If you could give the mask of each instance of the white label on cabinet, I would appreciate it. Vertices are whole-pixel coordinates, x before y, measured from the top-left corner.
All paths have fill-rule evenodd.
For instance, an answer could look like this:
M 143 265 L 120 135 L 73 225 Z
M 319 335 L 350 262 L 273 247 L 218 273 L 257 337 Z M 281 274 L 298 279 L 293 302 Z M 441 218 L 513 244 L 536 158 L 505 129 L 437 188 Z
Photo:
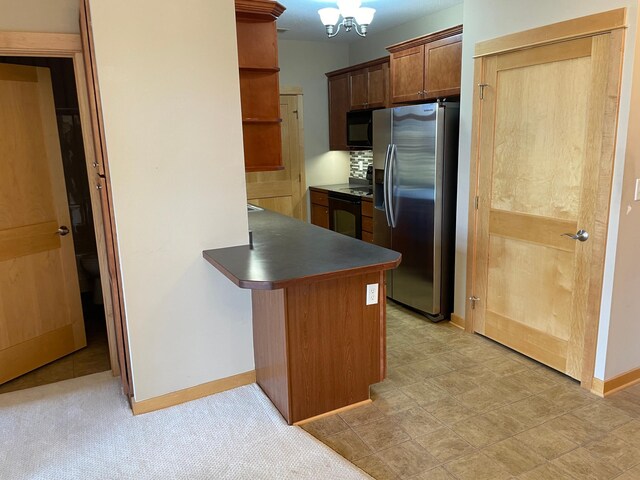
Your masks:
M 367 286 L 366 297 L 366 305 L 373 305 L 378 303 L 378 288 L 379 284 L 375 283 L 377 284 L 368 284 Z

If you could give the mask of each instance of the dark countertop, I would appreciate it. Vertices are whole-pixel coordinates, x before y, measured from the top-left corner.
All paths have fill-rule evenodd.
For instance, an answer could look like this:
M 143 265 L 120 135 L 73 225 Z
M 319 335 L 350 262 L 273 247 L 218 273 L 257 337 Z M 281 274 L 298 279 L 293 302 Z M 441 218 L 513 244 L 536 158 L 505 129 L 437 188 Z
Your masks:
M 270 211 L 249 212 L 249 227 L 253 232 L 253 249 L 247 245 L 203 251 L 203 257 L 237 285 L 242 288 L 255 289 L 279 289 L 303 281 L 312 281 L 342 276 L 348 272 L 352 274 L 359 274 L 395 268 L 399 265 L 401 257 L 399 253 L 368 243 Z
M 372 200 L 372 194 L 367 195 L 365 190 L 370 190 L 372 186 L 364 184 L 351 184 L 345 183 L 343 184 L 326 185 L 318 186 L 311 186 L 308 188 L 321 190 L 329 192 L 336 192 L 344 194 L 350 194 L 359 197 L 363 200 Z

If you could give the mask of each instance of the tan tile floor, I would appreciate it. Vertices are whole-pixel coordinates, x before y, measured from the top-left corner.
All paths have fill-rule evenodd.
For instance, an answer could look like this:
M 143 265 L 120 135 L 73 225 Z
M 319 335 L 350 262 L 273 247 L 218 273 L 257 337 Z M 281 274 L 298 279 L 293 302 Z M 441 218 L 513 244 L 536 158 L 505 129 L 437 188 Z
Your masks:
M 521 355 L 480 336 L 467 334 L 447 323 L 433 324 L 418 315 L 390 302 L 388 306 L 388 375 L 385 381 L 372 387 L 373 403 L 307 424 L 302 427 L 378 480 L 397 479 L 428 480 L 513 480 L 580 480 L 597 479 L 640 480 L 640 384 L 602 400 L 581 389 L 578 383 Z
M 0 385 L 0 394 L 38 386 L 109 370 L 110 364 L 108 344 L 104 314 L 99 306 L 92 309 L 86 309 L 85 313 L 88 317 L 85 323 L 85 329 L 87 340 L 87 347 L 84 348 L 6 383 Z

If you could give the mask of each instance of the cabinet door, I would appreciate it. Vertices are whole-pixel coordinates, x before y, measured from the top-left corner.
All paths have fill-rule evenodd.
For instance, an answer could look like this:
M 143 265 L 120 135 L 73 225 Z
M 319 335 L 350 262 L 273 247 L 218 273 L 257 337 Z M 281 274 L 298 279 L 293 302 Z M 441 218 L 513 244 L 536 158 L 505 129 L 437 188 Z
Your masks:
M 347 143 L 347 137 L 346 114 L 349 109 L 349 74 L 345 74 L 328 78 L 329 100 L 329 136 L 330 150 L 340 150 L 344 151 L 348 150 Z
M 368 108 L 383 108 L 387 106 L 388 100 L 389 68 L 388 62 L 380 65 L 368 68 Z
M 316 204 L 311 204 L 311 223 L 318 226 L 328 229 L 329 227 L 329 214 L 328 207 L 322 205 Z
M 350 94 L 350 110 L 356 110 L 368 108 L 368 69 L 363 69 L 352 72 L 349 74 Z
M 424 45 L 415 47 L 391 54 L 391 72 L 392 94 L 392 103 L 401 103 L 412 102 L 423 98 L 421 94 L 424 88 L 424 66 L 425 62 L 424 53 L 425 49 Z
M 435 98 L 460 94 L 461 70 L 462 46 L 462 35 L 456 35 L 451 37 L 430 43 L 425 46 L 425 98 Z

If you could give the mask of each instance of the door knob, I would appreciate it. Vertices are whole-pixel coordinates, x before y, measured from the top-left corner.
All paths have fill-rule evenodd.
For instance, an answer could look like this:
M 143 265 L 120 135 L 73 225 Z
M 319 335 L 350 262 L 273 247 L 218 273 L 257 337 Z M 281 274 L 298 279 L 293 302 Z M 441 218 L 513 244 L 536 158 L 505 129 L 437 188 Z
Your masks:
M 69 234 L 69 230 L 68 227 L 63 225 L 62 227 L 61 225 L 55 233 L 61 236 L 65 236 Z
M 589 238 L 589 233 L 585 230 L 581 229 L 575 234 L 565 233 L 560 236 L 566 236 L 574 240 L 579 240 L 577 241 L 583 242 L 587 241 Z

